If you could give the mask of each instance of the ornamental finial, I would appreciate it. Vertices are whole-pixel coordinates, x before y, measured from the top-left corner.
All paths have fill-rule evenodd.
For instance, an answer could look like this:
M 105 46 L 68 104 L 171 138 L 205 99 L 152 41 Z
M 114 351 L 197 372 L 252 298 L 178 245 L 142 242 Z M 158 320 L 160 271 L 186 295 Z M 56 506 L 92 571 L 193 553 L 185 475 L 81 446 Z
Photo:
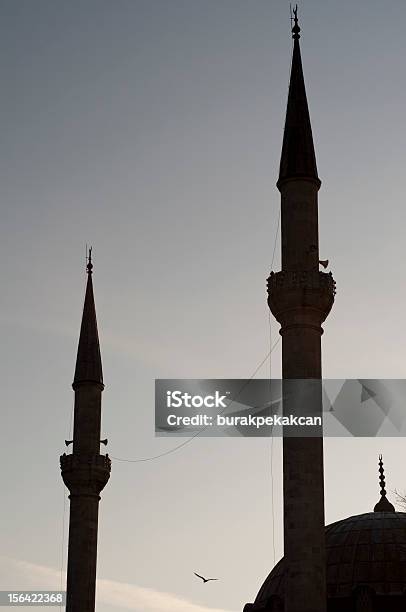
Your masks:
M 298 8 L 297 3 L 296 5 L 293 9 L 293 12 L 291 9 L 291 20 L 294 24 L 292 28 L 292 38 L 297 41 L 300 37 L 300 33 L 301 29 L 298 24 L 298 19 L 297 14 Z M 292 11 L 293 13 L 293 18 L 292 15 Z
M 385 483 L 385 478 L 383 464 L 382 456 L 380 453 L 379 458 L 379 471 L 380 475 L 379 478 L 380 482 L 381 494 L 382 496 L 386 496 Z
M 88 251 L 87 261 L 88 261 L 86 268 L 87 270 L 87 274 L 92 274 L 93 267 L 92 260 L 92 247 L 90 247 Z
M 390 503 L 386 497 L 385 480 L 384 470 L 383 465 L 382 455 L 380 453 L 379 458 L 379 471 L 380 477 L 379 475 L 380 487 L 381 491 L 380 492 L 381 498 L 379 502 L 375 505 L 374 512 L 395 512 L 394 506 Z

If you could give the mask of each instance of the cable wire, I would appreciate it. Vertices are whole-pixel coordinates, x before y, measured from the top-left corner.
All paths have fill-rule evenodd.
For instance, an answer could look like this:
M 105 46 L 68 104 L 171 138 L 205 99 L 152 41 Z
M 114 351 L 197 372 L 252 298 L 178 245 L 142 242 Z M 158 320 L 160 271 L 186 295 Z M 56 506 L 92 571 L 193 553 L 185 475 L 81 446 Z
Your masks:
M 112 459 L 122 462 L 135 463 L 145 462 L 155 460 L 171 454 L 184 447 L 196 438 L 209 427 L 207 425 L 199 430 L 192 436 L 180 444 L 160 454 L 150 457 L 134 459 L 128 459 L 111 456 Z M 234 403 L 239 396 L 252 380 L 260 369 L 268 359 L 271 353 L 279 342 L 280 337 L 271 348 L 270 350 L 257 367 L 249 379 L 245 382 L 235 396 L 219 414 L 221 414 Z

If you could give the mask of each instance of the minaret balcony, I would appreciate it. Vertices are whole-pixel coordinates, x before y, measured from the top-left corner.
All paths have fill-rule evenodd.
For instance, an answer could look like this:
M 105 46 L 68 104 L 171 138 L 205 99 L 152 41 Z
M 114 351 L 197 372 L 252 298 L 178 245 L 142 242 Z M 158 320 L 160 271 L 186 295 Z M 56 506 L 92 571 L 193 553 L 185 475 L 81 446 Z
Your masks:
M 316 270 L 290 271 L 272 272 L 267 280 L 268 300 L 269 307 L 274 316 L 283 326 L 290 325 L 307 325 L 319 327 L 331 310 L 336 292 L 336 284 L 331 273 L 327 273 Z
M 98 496 L 109 480 L 111 468 L 111 461 L 108 455 L 77 455 L 73 453 L 69 455 L 63 454 L 60 458 L 60 464 L 62 477 L 65 484 L 70 491 L 72 495 L 93 495 Z

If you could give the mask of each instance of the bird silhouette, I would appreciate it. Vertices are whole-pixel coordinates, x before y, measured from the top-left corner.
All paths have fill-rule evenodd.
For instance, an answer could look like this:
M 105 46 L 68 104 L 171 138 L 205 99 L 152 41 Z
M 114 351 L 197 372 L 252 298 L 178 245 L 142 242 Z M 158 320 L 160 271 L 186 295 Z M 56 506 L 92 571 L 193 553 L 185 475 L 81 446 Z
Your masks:
M 209 578 L 207 579 L 200 575 L 195 572 L 194 571 L 194 575 L 201 579 L 203 579 L 202 580 L 204 584 L 210 581 L 219 580 L 216 578 Z

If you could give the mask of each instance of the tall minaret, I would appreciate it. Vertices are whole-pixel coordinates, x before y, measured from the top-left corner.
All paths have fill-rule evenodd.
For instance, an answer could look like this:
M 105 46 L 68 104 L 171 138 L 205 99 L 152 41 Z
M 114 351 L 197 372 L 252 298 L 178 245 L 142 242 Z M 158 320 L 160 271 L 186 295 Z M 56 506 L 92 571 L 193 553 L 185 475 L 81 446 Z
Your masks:
M 319 272 L 318 205 L 318 193 L 321 183 L 318 176 L 299 45 L 300 31 L 295 7 L 294 14 L 292 64 L 279 176 L 277 186 L 281 194 L 281 228 L 282 272 L 272 273 L 268 280 L 268 305 L 281 326 L 282 346 L 282 373 L 285 390 L 288 386 L 287 379 L 316 379 L 316 388 L 321 389 L 321 345 L 322 325 L 334 302 L 335 284 L 331 274 Z M 287 437 L 284 431 L 283 451 L 284 524 L 285 584 L 285 612 L 326 612 L 323 458 L 323 437 Z M 313 412 L 322 410 L 320 390 Z
M 108 455 L 100 455 L 101 407 L 101 395 L 104 388 L 92 279 L 91 248 L 87 268 L 87 283 L 73 385 L 75 395 L 74 414 L 73 452 L 69 455 L 63 454 L 60 459 L 62 477 L 70 493 L 70 514 L 67 575 L 67 612 L 94 612 L 95 608 L 96 567 L 97 555 L 98 515 L 100 495 L 110 476 L 111 463 Z

